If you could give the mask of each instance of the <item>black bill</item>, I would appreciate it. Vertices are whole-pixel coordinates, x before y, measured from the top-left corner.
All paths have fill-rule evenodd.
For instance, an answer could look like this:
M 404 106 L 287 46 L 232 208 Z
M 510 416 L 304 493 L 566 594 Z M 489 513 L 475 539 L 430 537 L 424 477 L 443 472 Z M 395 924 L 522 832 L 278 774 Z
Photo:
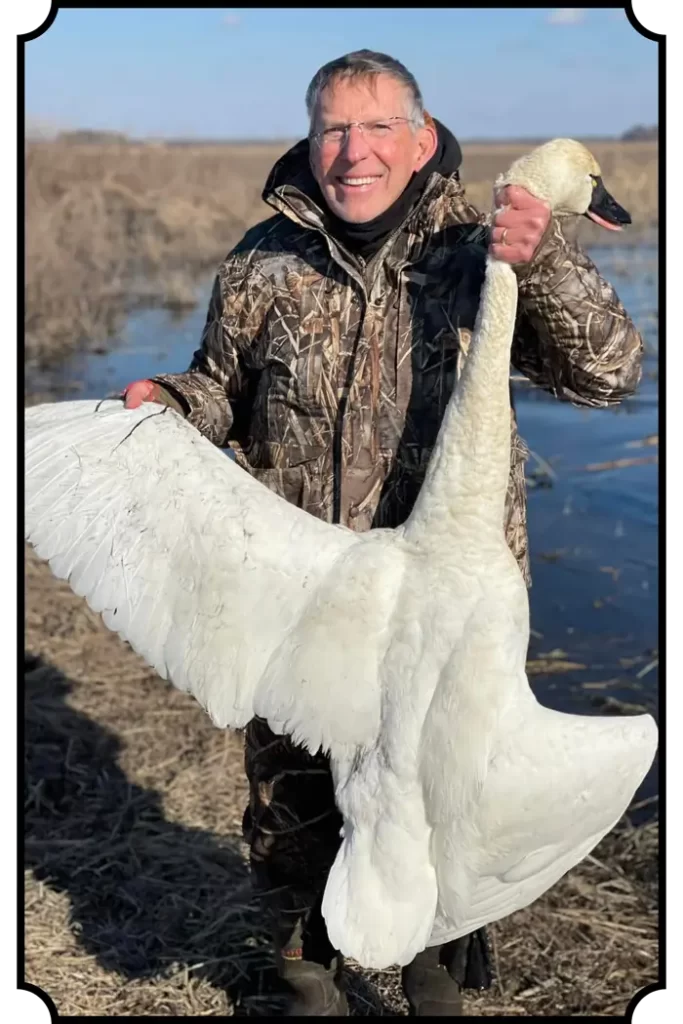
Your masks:
M 592 200 L 585 215 L 595 222 L 610 230 L 621 230 L 623 226 L 631 223 L 631 216 L 623 207 L 619 205 L 606 189 L 600 176 L 592 176 L 594 184 Z

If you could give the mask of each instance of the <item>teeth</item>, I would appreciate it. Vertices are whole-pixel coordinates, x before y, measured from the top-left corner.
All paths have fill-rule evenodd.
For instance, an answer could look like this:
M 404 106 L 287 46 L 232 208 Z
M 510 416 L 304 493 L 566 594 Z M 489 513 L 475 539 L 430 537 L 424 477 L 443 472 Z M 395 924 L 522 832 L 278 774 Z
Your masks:
M 354 178 L 342 177 L 341 179 L 342 183 L 346 185 L 357 186 L 370 184 L 374 183 L 377 179 L 377 177 L 363 177 Z

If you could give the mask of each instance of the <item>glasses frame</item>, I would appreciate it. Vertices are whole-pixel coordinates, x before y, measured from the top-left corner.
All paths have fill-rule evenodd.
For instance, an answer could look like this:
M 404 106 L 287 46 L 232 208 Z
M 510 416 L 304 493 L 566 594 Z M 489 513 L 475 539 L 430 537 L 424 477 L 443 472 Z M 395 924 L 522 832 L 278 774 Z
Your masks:
M 315 143 L 319 147 L 325 144 L 332 144 L 340 147 L 347 142 L 350 128 L 356 126 L 363 135 L 366 125 L 373 125 L 381 123 L 388 124 L 392 122 L 417 123 L 414 118 L 410 118 L 402 116 L 395 116 L 393 117 L 372 119 L 364 121 L 353 121 L 343 125 L 333 125 L 318 132 L 309 134 L 309 140 Z M 324 133 L 331 130 L 341 130 L 344 134 L 340 140 L 326 139 Z

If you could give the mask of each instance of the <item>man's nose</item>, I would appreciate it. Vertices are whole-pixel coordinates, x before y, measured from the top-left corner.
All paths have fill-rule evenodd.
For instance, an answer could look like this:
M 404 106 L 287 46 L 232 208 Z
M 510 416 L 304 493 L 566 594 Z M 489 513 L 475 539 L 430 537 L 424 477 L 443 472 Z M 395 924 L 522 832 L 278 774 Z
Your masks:
M 347 130 L 342 150 L 343 155 L 349 162 L 354 163 L 367 156 L 369 149 L 368 143 L 362 130 L 359 126 L 354 124 L 350 126 Z

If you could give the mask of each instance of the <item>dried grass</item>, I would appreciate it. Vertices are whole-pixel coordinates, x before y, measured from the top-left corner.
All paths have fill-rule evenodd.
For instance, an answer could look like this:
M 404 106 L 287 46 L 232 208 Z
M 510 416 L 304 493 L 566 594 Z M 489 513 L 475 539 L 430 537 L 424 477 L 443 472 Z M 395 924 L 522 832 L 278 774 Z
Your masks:
M 113 144 L 78 144 L 57 141 L 26 144 L 26 361 L 29 372 L 58 363 L 73 352 L 106 347 L 106 339 L 116 331 L 127 308 L 160 305 L 177 310 L 194 306 L 197 280 L 213 269 L 249 226 L 273 212 L 259 199 L 266 176 L 286 145 L 173 146 L 161 143 Z M 634 226 L 618 238 L 631 243 L 648 235 L 657 223 L 657 143 L 591 143 L 610 189 L 634 216 Z M 530 146 L 526 144 L 464 145 L 463 178 L 472 201 L 481 209 L 489 208 L 493 178 Z M 575 229 L 582 242 L 604 241 L 604 232 L 582 219 Z
M 26 760 L 25 783 L 26 860 L 25 977 L 50 995 L 62 1016 L 211 1016 L 267 1013 L 278 1005 L 267 937 L 250 895 L 240 823 L 246 796 L 240 735 L 216 730 L 192 699 L 163 683 L 29 551 L 26 563 Z M 626 820 L 590 856 L 533 906 L 492 927 L 497 979 L 490 992 L 467 995 L 468 1014 L 486 1016 L 621 1016 L 634 993 L 657 978 L 657 823 L 635 828 Z M 407 1015 L 397 969 L 374 973 L 349 964 L 352 1015 Z
M 213 269 L 249 226 L 267 213 L 260 197 L 264 176 L 281 151 L 274 147 L 174 147 L 161 144 L 111 145 L 80 145 L 40 141 L 26 146 L 26 321 L 26 362 L 28 367 L 59 361 L 69 352 L 100 346 L 116 328 L 122 313 L 134 307 L 162 305 L 175 310 L 195 305 L 194 286 L 201 275 Z

